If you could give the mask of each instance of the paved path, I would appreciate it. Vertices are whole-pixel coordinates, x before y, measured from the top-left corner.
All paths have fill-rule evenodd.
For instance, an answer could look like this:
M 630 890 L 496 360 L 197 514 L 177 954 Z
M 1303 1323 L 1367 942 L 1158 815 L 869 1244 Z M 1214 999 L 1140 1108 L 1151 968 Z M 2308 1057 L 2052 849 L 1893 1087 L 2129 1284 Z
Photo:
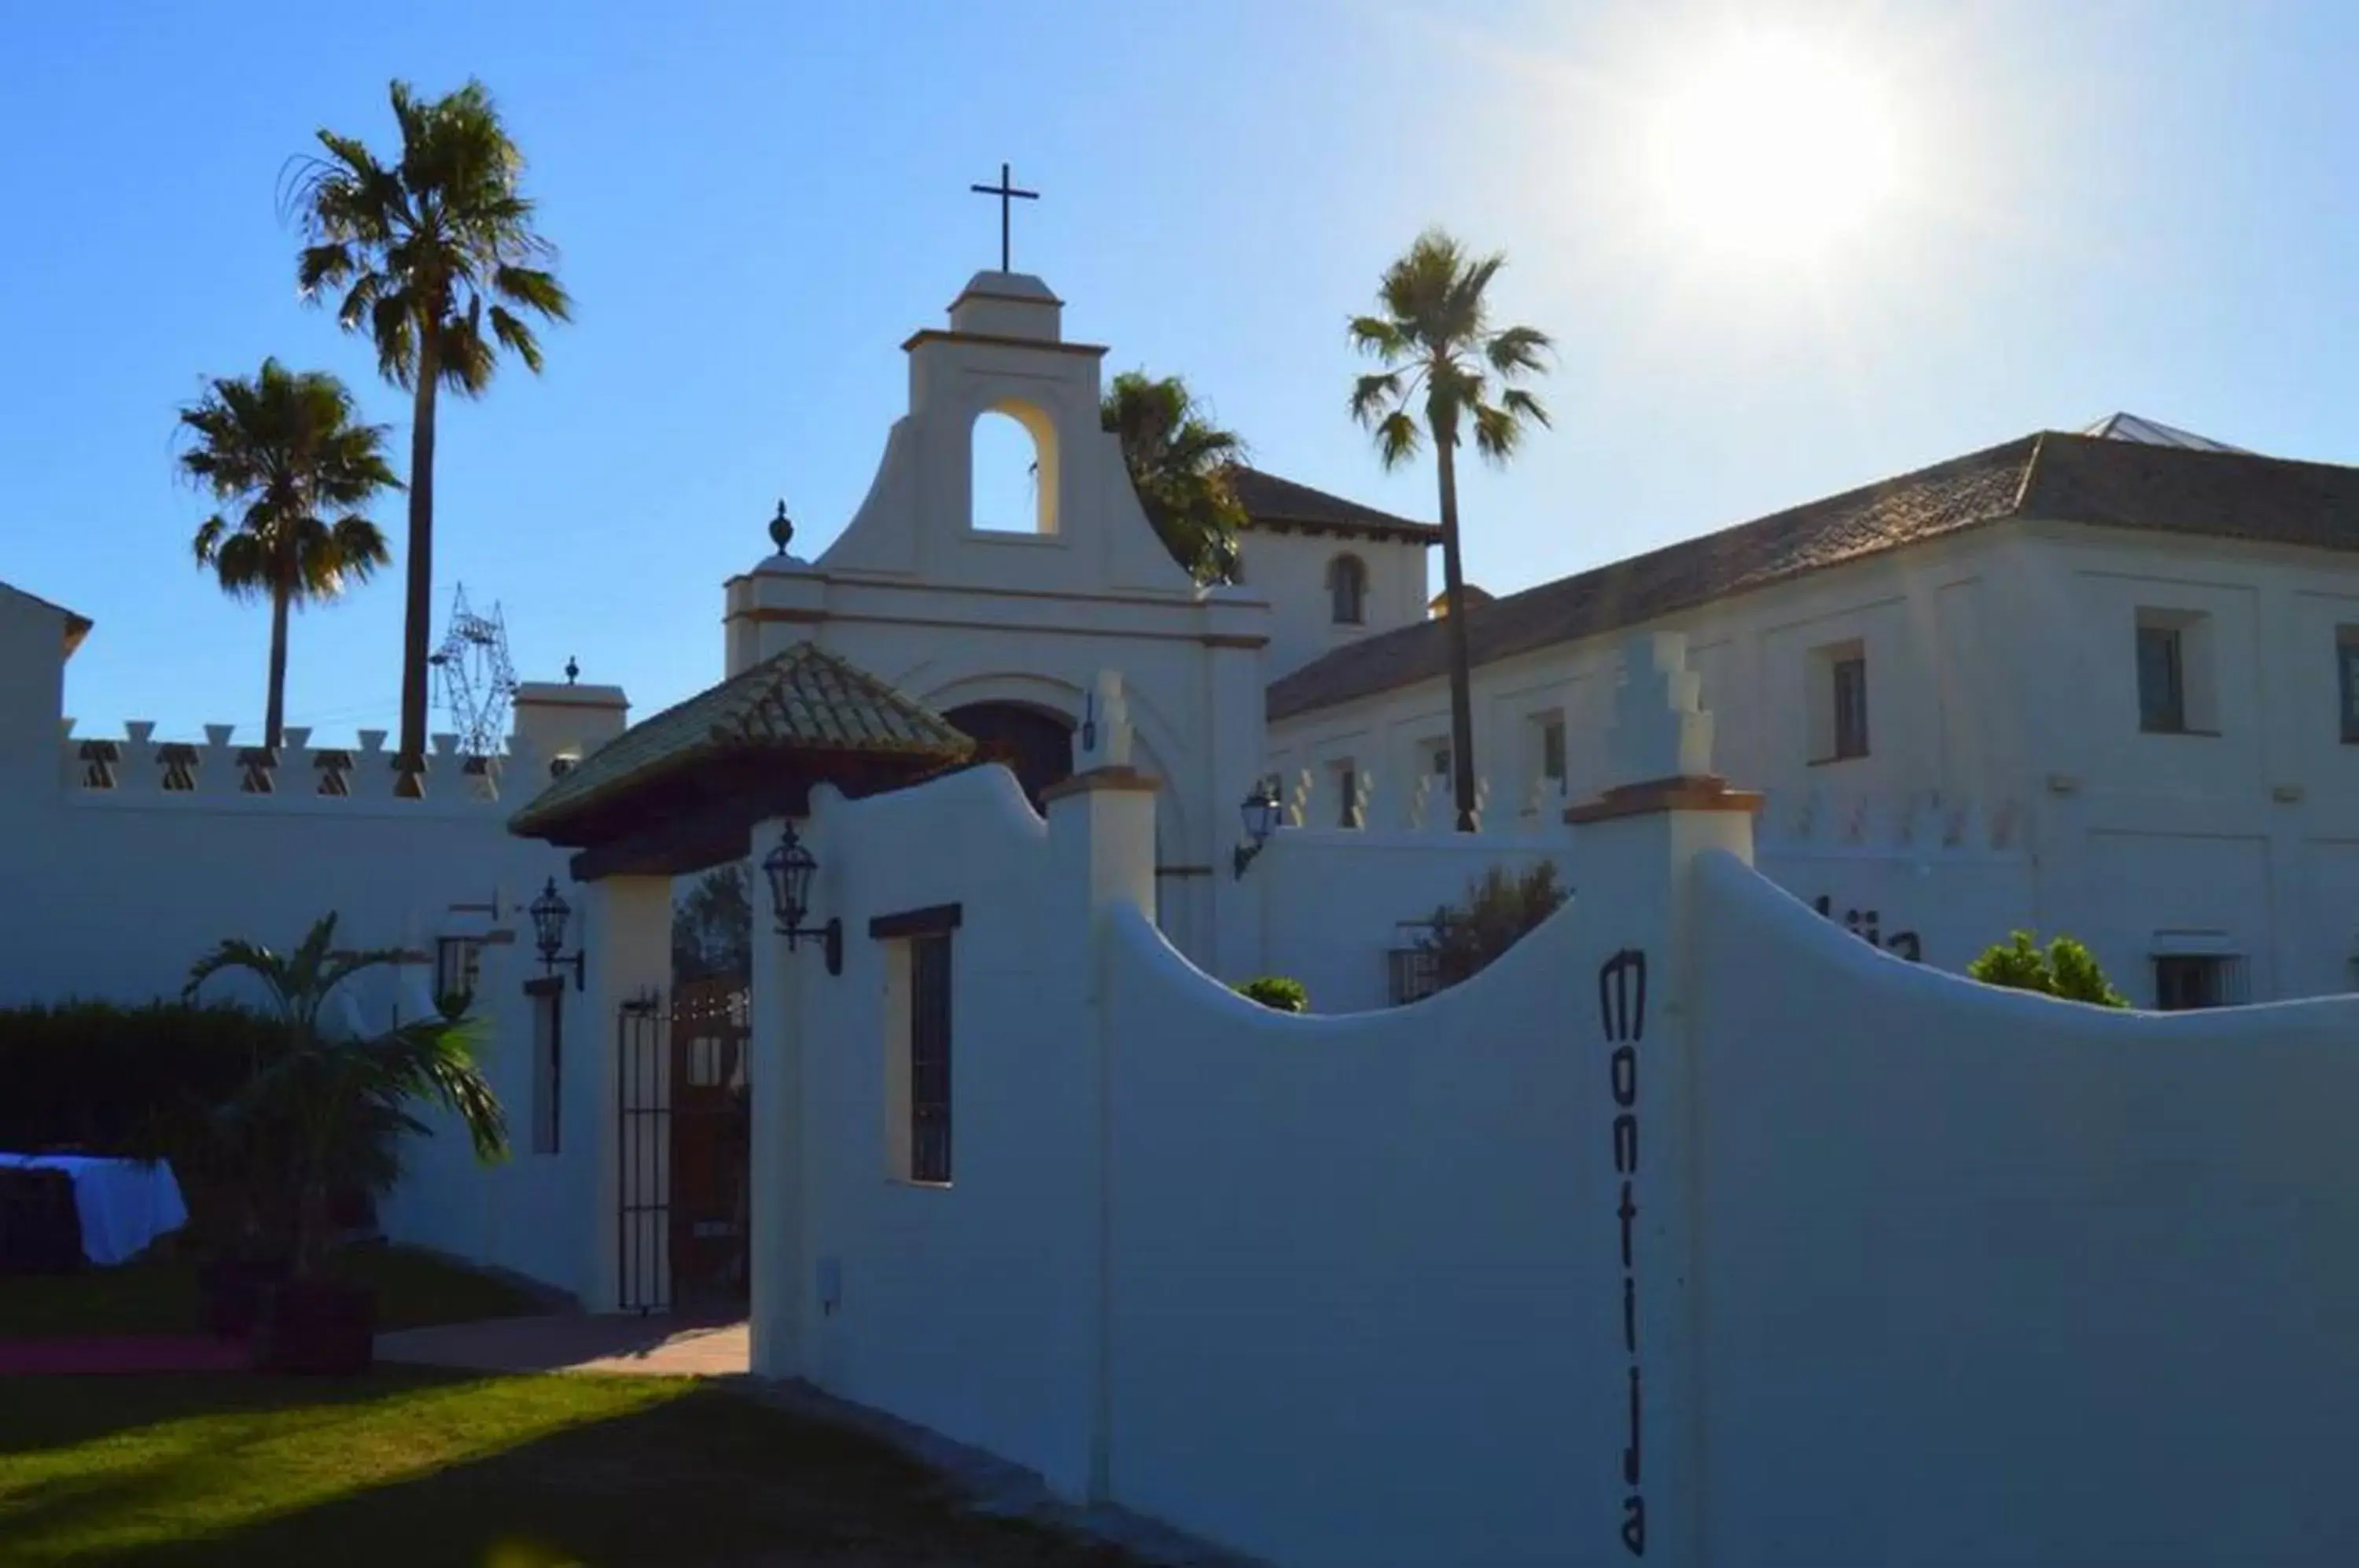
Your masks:
M 658 1376 L 740 1377 L 749 1372 L 749 1332 L 745 1319 L 665 1315 L 565 1314 L 485 1320 L 380 1334 L 375 1350 L 380 1360 L 515 1373 L 568 1371 Z

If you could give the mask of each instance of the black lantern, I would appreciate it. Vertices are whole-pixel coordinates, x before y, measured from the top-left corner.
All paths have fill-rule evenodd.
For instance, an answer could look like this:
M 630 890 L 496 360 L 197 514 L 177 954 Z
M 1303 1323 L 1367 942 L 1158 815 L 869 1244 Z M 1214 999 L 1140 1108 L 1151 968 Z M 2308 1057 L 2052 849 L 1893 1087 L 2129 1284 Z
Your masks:
M 549 879 L 541 895 L 527 908 L 535 931 L 537 949 L 546 972 L 553 975 L 569 964 L 572 968 L 578 990 L 586 989 L 586 951 L 578 950 L 569 956 L 560 956 L 572 909 L 557 889 L 553 877 Z
M 810 908 L 809 898 L 811 879 L 818 867 L 816 860 L 789 822 L 784 825 L 780 842 L 760 863 L 769 886 L 777 933 L 786 937 L 788 952 L 796 952 L 802 938 L 818 939 L 822 944 L 829 975 L 842 974 L 842 921 L 836 916 L 819 926 L 806 926 L 802 923 Z
M 1241 879 L 1246 867 L 1266 844 L 1277 825 L 1282 806 L 1277 777 L 1273 775 L 1260 779 L 1239 804 L 1245 840 L 1235 848 L 1234 862 L 1234 876 Z

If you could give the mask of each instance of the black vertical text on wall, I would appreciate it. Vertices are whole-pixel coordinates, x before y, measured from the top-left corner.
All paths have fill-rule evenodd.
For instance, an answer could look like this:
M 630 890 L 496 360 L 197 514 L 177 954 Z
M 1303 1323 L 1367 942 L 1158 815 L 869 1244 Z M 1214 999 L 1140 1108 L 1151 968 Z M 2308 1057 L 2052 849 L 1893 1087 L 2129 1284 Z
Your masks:
M 1643 1369 L 1637 1340 L 1637 1284 L 1633 1226 L 1638 1212 L 1636 1194 L 1639 1160 L 1638 1046 L 1643 1040 L 1646 1015 L 1647 964 L 1643 951 L 1624 948 L 1601 965 L 1598 981 L 1602 1034 L 1609 1047 L 1609 1087 L 1614 1105 L 1611 1131 L 1612 1158 L 1617 1181 L 1623 1347 L 1627 1360 L 1626 1437 L 1621 1462 L 1622 1483 L 1626 1487 L 1619 1539 L 1632 1556 L 1644 1557 L 1647 1535 L 1646 1501 L 1643 1487 Z

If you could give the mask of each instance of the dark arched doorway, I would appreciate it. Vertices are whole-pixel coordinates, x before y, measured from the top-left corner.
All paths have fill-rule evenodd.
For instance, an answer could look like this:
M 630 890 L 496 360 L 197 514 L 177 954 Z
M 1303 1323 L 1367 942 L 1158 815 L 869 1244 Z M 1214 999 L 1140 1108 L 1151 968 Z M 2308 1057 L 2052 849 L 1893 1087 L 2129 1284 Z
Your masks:
M 1071 776 L 1073 722 L 1059 713 L 1025 703 L 1006 702 L 982 702 L 948 709 L 942 716 L 977 742 L 979 760 L 1002 762 L 1013 771 L 1036 811 L 1042 809 L 1042 791 Z

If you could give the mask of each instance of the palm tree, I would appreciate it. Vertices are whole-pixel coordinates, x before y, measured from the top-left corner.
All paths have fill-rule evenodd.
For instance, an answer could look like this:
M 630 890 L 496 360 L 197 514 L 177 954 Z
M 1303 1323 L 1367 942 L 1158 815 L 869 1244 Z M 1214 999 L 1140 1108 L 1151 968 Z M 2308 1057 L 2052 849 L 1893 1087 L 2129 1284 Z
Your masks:
M 349 1187 L 387 1191 L 399 1175 L 398 1141 L 403 1135 L 426 1135 L 432 1130 L 408 1108 L 415 1102 L 437 1103 L 458 1116 L 479 1159 L 488 1162 L 505 1158 L 507 1148 L 505 1114 L 478 1062 L 478 1039 L 469 1021 L 445 1015 L 419 1018 L 367 1039 L 345 1039 L 322 1027 L 321 1014 L 340 986 L 357 974 L 404 961 L 398 950 L 341 952 L 332 946 L 337 917 L 332 912 L 317 920 L 296 949 L 285 955 L 247 941 L 228 939 L 193 965 L 182 995 L 190 999 L 213 975 L 238 970 L 257 979 L 284 1033 L 283 1047 L 261 1062 L 223 1113 L 234 1127 L 269 1126 L 292 1139 L 297 1202 L 293 1258 L 298 1276 L 315 1273 L 326 1252 L 332 1193 Z
M 1475 831 L 1470 668 L 1456 486 L 1456 451 L 1469 424 L 1482 457 L 1502 466 L 1516 453 L 1532 425 L 1549 425 L 1549 416 L 1538 397 L 1513 383 L 1545 369 L 1541 357 L 1553 345 L 1547 334 L 1527 325 L 1492 329 L 1485 293 L 1506 259 L 1503 254 L 1476 258 L 1446 232 L 1429 228 L 1384 274 L 1377 292 L 1381 313 L 1354 318 L 1348 331 L 1356 347 L 1384 362 L 1385 370 L 1358 377 L 1349 404 L 1354 419 L 1372 430 L 1387 469 L 1412 459 L 1430 435 L 1436 452 L 1444 561 L 1454 789 L 1459 832 Z
M 385 536 L 362 510 L 382 491 L 400 485 L 383 457 L 386 427 L 359 422 L 353 395 L 336 376 L 321 372 L 292 372 L 266 358 L 255 378 L 213 378 L 206 396 L 179 415 L 180 430 L 192 442 L 177 460 L 183 476 L 237 510 L 235 521 L 218 512 L 201 525 L 192 543 L 198 566 L 213 571 L 223 590 L 236 598 L 267 597 L 272 609 L 265 746 L 276 749 L 281 743 L 290 607 L 332 601 L 390 561 Z
M 1173 558 L 1201 583 L 1234 581 L 1237 566 L 1237 531 L 1246 517 L 1229 483 L 1228 473 L 1245 457 L 1245 445 L 1238 436 L 1215 425 L 1180 376 L 1151 378 L 1140 370 L 1117 375 L 1101 404 L 1102 428 L 1117 435 L 1124 460 L 1149 522 Z
M 342 329 L 371 337 L 384 377 L 413 394 L 399 767 L 407 779 L 424 764 L 432 578 L 433 473 L 438 392 L 443 386 L 472 398 L 488 390 L 502 347 L 538 373 L 543 360 L 535 333 L 518 310 L 555 322 L 571 320 L 571 299 L 546 265 L 555 251 L 533 228 L 535 204 L 518 191 L 523 160 L 484 87 L 473 80 L 440 100 L 423 102 L 402 82 L 392 82 L 389 96 L 402 141 L 397 160 L 382 164 L 363 142 L 321 128 L 317 136 L 326 154 L 296 160 L 282 199 L 299 212 L 307 243 L 298 260 L 298 288 L 308 301 L 342 289 L 335 313 Z

